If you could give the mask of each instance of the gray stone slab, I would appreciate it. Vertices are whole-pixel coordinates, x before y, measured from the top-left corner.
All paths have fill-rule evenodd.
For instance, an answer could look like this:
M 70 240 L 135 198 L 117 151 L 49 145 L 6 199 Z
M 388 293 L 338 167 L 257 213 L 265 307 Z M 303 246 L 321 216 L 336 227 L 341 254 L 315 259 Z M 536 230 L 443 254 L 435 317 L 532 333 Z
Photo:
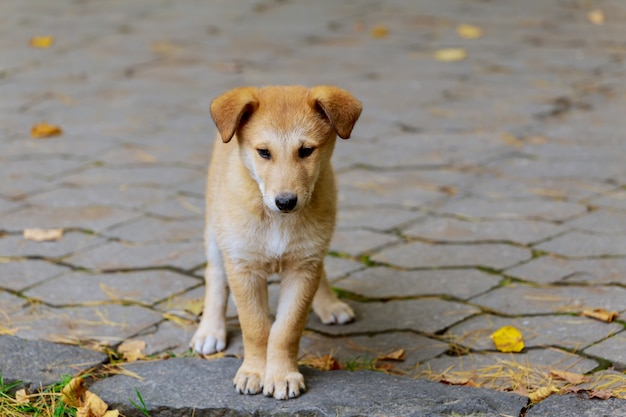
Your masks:
M 39 159 L 24 159 L 3 161 L 3 175 L 6 175 L 10 178 L 29 176 L 37 177 L 43 179 L 49 179 L 67 172 L 72 172 L 85 164 L 85 161 L 66 159 L 47 158 L 45 159 L 37 158 Z
M 356 320 L 352 323 L 339 326 L 327 326 L 322 324 L 316 316 L 312 315 L 308 319 L 307 327 L 323 334 L 338 335 L 349 335 L 396 330 L 412 330 L 430 334 L 436 333 L 480 311 L 475 307 L 455 302 L 447 301 L 436 298 L 424 298 L 413 300 L 402 300 L 383 302 L 370 302 L 366 303 L 347 301 L 353 308 L 356 314 Z
M 397 266 L 407 268 L 458 267 L 467 267 L 480 266 L 498 269 L 503 269 L 529 259 L 531 255 L 528 249 L 505 244 L 429 244 L 421 242 L 412 242 L 401 245 L 397 245 L 379 252 L 371 257 L 374 261 L 386 263 Z
M 495 290 L 470 300 L 474 303 L 506 315 L 564 313 L 568 312 L 573 313 L 581 312 L 586 308 L 603 308 L 610 311 L 626 311 L 626 289 L 620 287 L 606 286 L 567 286 L 539 287 L 516 284 L 512 284 Z
M 554 239 L 540 244 L 535 247 L 538 249 L 563 256 L 574 257 L 622 256 L 626 256 L 626 235 L 612 235 L 608 236 L 602 235 L 595 235 L 578 232 L 571 232 Z
M 603 195 L 596 198 L 590 200 L 590 203 L 595 206 L 622 209 L 626 209 L 626 191 L 619 190 L 606 193 Z
M 281 402 L 260 395 L 252 396 L 237 394 L 232 385 L 232 379 L 241 361 L 229 358 L 210 361 L 193 358 L 182 358 L 169 360 L 129 364 L 125 368 L 141 376 L 142 380 L 120 375 L 98 381 L 89 389 L 111 406 L 129 416 L 139 416 L 139 411 L 129 404 L 129 397 L 138 388 L 152 417 L 165 417 L 193 413 L 214 416 L 226 414 L 236 416 L 257 414 L 268 415 L 346 416 L 363 415 L 385 415 L 408 416 L 426 415 L 437 417 L 454 414 L 461 416 L 470 416 L 480 414 L 486 417 L 495 417 L 503 414 L 516 416 L 526 406 L 527 399 L 514 394 L 459 387 L 451 387 L 423 380 L 414 380 L 367 371 L 351 372 L 344 371 L 322 372 L 302 367 L 308 391 L 297 399 Z
M 150 205 L 146 207 L 146 211 L 152 214 L 167 218 L 176 219 L 193 219 L 204 218 L 204 209 L 205 203 L 204 198 L 199 196 L 187 195 L 183 195 Z M 205 178 L 200 192 L 204 195 L 204 185 L 206 180 Z
M 337 214 L 337 228 L 367 228 L 382 231 L 387 231 L 408 222 L 415 221 L 425 215 L 404 209 L 384 207 L 385 208 L 371 208 L 353 209 L 347 208 L 339 210 Z
M 169 185 L 189 179 L 195 175 L 194 170 L 186 168 L 154 164 L 154 166 L 144 167 L 130 166 L 132 167 L 98 166 L 89 167 L 79 172 L 63 176 L 62 179 L 64 183 L 80 186 L 85 186 L 101 184 L 152 185 Z
M 491 334 L 503 326 L 513 326 L 520 330 L 523 335 L 524 345 L 528 348 L 553 346 L 565 348 L 574 351 L 578 351 L 621 330 L 622 326 L 616 323 L 603 323 L 589 318 L 566 315 L 538 316 L 507 318 L 487 314 L 471 318 L 449 329 L 445 334 L 452 341 L 474 350 L 494 350 L 495 346 L 490 338 Z
M 430 295 L 449 295 L 456 298 L 465 299 L 475 296 L 497 286 L 501 279 L 498 275 L 489 274 L 473 269 L 447 269 L 435 270 L 401 271 L 383 267 L 371 267 L 352 274 L 348 277 L 336 283 L 336 287 L 368 298 L 389 298 Z
M 78 271 L 67 274 L 34 287 L 25 292 L 26 296 L 40 300 L 51 305 L 88 305 L 105 301 L 136 303 L 151 305 L 158 301 L 166 298 L 172 294 L 179 293 L 197 285 L 198 279 L 166 270 L 151 270 L 138 272 L 99 274 L 92 274 Z
M 517 220 L 513 221 L 501 220 L 491 221 L 483 220 L 469 221 L 452 218 L 430 218 L 416 223 L 410 227 L 402 230 L 403 235 L 443 242 L 475 242 L 498 241 L 508 241 L 527 245 L 556 235 L 566 230 L 560 226 L 546 222 Z
M 200 218 L 196 219 L 185 219 L 169 220 L 159 219 L 152 217 L 143 217 L 135 221 L 123 224 L 110 229 L 104 234 L 129 242 L 144 242 L 148 243 L 165 242 L 170 242 L 194 240 L 196 241 L 202 239 L 204 235 L 204 220 Z
M 113 225 L 118 224 L 138 216 L 135 213 L 106 205 L 91 205 L 93 206 L 73 207 L 63 207 L 29 206 L 16 212 L 0 215 L 0 229 L 15 231 L 33 227 L 46 228 L 82 228 L 94 231 L 101 231 Z
M 626 353 L 624 349 L 626 341 L 626 334 L 622 331 L 621 333 L 614 335 L 591 347 L 585 350 L 585 353 L 608 360 L 617 368 L 622 369 L 626 368 Z
M 553 395 L 539 403 L 531 407 L 526 414 L 526 417 L 563 417 L 572 416 L 574 412 L 577 417 L 597 417 L 601 416 L 622 417 L 626 416 L 626 399 L 611 398 L 603 401 L 593 400 L 577 394 L 568 394 L 566 395 Z
M 467 199 L 457 200 L 445 205 L 442 209 L 443 212 L 465 217 L 481 219 L 520 219 L 554 221 L 561 221 L 586 212 L 586 205 L 567 202 L 557 201 L 546 201 L 541 199 L 516 201 L 508 199 L 503 199 L 497 200 L 472 197 Z
M 121 242 L 110 242 L 94 248 L 83 251 L 66 259 L 68 263 L 90 269 L 103 271 L 136 268 L 172 266 L 188 270 L 192 270 L 206 261 L 202 240 L 195 242 L 161 243 L 147 244 L 125 244 Z
M 0 373 L 5 384 L 11 384 L 15 382 L 20 382 L 16 388 L 23 387 L 33 391 L 61 381 L 64 375 L 75 375 L 108 360 L 108 356 L 103 353 L 85 349 L 75 346 L 59 344 L 41 340 L 25 340 L 17 337 L 0 335 Z
M 31 286 L 42 282 L 46 280 L 60 275 L 69 271 L 68 268 L 56 264 L 43 261 L 29 260 L 12 262 L 0 262 L 0 287 L 18 292 L 20 292 Z
M 324 262 L 327 278 L 332 282 L 344 277 L 347 275 L 360 270 L 366 267 L 363 263 L 353 261 L 349 259 L 342 258 L 333 256 L 326 256 Z
M 28 308 L 12 316 L 12 324 L 19 329 L 16 336 L 27 339 L 43 339 L 68 343 L 74 343 L 86 340 L 95 340 L 108 345 L 114 345 L 137 334 L 144 329 L 152 327 L 162 319 L 162 314 L 140 306 L 113 304 L 101 304 L 96 306 L 82 307 L 53 308 L 42 306 Z
M 461 356 L 442 356 L 421 364 L 418 370 L 429 376 L 444 376 L 448 378 L 461 377 L 469 377 L 476 383 L 485 388 L 504 390 L 512 390 L 518 388 L 515 381 L 510 375 L 520 372 L 519 365 L 527 370 L 533 369 L 547 373 L 551 370 L 558 370 L 584 374 L 599 366 L 597 362 L 571 353 L 556 349 L 534 349 L 520 353 L 478 353 Z M 497 377 L 493 377 L 495 369 Z
M 592 212 L 568 222 L 567 225 L 573 228 L 584 232 L 609 234 L 612 235 L 626 235 L 626 213 L 624 212 L 604 210 L 600 209 Z
M 330 243 L 330 250 L 338 253 L 347 254 L 355 256 L 372 252 L 379 248 L 384 247 L 392 243 L 400 242 L 401 241 L 397 236 L 390 234 L 386 234 L 365 230 L 336 230 Z
M 626 284 L 626 259 L 622 258 L 607 258 L 576 260 L 559 258 L 548 256 L 543 256 L 505 271 L 506 274 L 519 279 L 545 284 L 561 281 L 569 283 L 608 284 Z
M 391 366 L 396 371 L 411 373 L 419 363 L 433 358 L 449 350 L 449 344 L 409 332 L 395 332 L 369 336 L 358 336 L 330 337 L 311 332 L 305 332 L 302 338 L 300 346 L 300 358 L 319 357 L 329 355 L 336 359 L 343 369 L 351 364 L 364 369 L 370 367 L 376 359 L 402 349 L 404 353 L 402 359 L 398 361 L 381 361 Z
M 61 239 L 54 241 L 49 241 L 39 242 L 26 239 L 21 235 L 12 235 L 0 236 L 0 256 L 9 257 L 43 256 L 43 257 L 58 258 L 87 249 L 99 246 L 106 243 L 106 240 L 98 236 L 79 232 L 72 232 L 70 233 L 65 233 Z

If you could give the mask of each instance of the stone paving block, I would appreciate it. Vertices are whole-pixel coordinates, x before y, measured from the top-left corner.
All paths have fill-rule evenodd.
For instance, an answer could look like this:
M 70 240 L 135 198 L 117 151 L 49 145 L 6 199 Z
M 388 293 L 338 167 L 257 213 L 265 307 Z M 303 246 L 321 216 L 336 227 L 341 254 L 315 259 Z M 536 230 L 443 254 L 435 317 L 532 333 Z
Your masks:
M 531 407 L 526 414 L 526 417 L 556 417 L 572 415 L 573 412 L 578 417 L 597 417 L 601 416 L 622 417 L 626 417 L 626 401 L 622 399 L 612 398 L 601 401 L 590 399 L 584 395 L 574 394 L 568 394 L 564 395 L 553 395 L 539 403 Z
M 626 235 L 612 235 L 608 236 L 587 234 L 580 232 L 571 232 L 535 246 L 537 249 L 564 256 L 571 257 L 584 257 L 615 256 L 626 256 Z
M 421 298 L 423 299 L 365 303 L 347 300 L 348 304 L 353 307 L 356 314 L 355 322 L 339 326 L 327 326 L 322 324 L 316 316 L 311 315 L 306 327 L 323 334 L 336 335 L 372 334 L 376 332 L 387 331 L 411 330 L 431 334 L 436 333 L 478 312 L 477 308 L 459 303 L 447 301 L 436 298 Z
M 169 296 L 186 290 L 198 284 L 197 279 L 166 270 L 152 270 L 137 272 L 101 274 L 91 274 L 79 271 L 69 273 L 36 286 L 26 291 L 24 295 L 55 306 L 68 305 L 92 305 L 99 302 L 113 302 L 138 303 L 150 305 Z
M 599 343 L 586 349 L 585 353 L 611 361 L 614 367 L 621 369 L 626 369 L 626 353 L 624 349 L 626 341 L 626 334 L 622 331 L 621 333 L 614 335 Z
M 502 220 L 490 221 L 485 220 L 479 221 L 469 221 L 452 218 L 430 218 L 419 222 L 402 231 L 405 236 L 416 237 L 436 241 L 460 242 L 509 241 L 526 245 L 543 240 L 549 237 L 554 236 L 564 231 L 564 227 L 545 222 L 517 220 L 513 221 Z
M 106 239 L 100 237 L 95 235 L 77 232 L 64 233 L 62 238 L 56 241 L 47 241 L 41 242 L 25 239 L 22 234 L 0 236 L 0 256 L 7 257 L 16 257 L 39 256 L 54 258 L 59 258 L 87 249 L 97 247 L 107 243 Z
M 55 185 L 55 183 L 44 179 L 31 176 L 25 176 L 16 175 L 10 177 L 10 181 L 2 181 L 0 184 L 0 194 L 7 198 L 18 200 L 23 198 L 32 193 L 46 189 Z
M 500 415 L 518 415 L 527 403 L 527 399 L 514 394 L 462 387 L 452 387 L 427 381 L 397 377 L 369 371 L 348 372 L 344 371 L 323 372 L 301 367 L 307 386 L 307 392 L 297 399 L 277 403 L 274 399 L 261 396 L 240 395 L 232 388 L 232 378 L 241 362 L 237 359 L 227 358 L 210 361 L 194 358 L 181 358 L 164 361 L 140 362 L 127 365 L 126 369 L 141 376 L 141 380 L 121 375 L 98 381 L 89 389 L 111 406 L 129 416 L 137 415 L 138 411 L 129 404 L 129 398 L 136 389 L 140 391 L 152 417 L 168 417 L 182 414 L 201 413 L 205 415 L 251 415 L 258 413 L 269 416 L 288 415 L 326 416 L 381 415 L 411 416 L 422 415 L 441 417 L 448 415 L 496 417 Z
M 608 284 L 614 283 L 621 284 L 626 284 L 626 259 L 622 258 L 607 258 L 576 260 L 564 259 L 548 256 L 544 256 L 532 260 L 529 262 L 505 271 L 506 274 L 519 279 L 545 284 L 561 281 L 569 283 Z
M 0 197 L 0 212 L 8 212 L 15 211 L 24 205 L 22 202 L 17 202 L 13 201 L 3 198 Z
M 150 185 L 166 186 L 189 179 L 196 173 L 194 171 L 186 168 L 154 164 L 154 166 L 146 167 L 133 167 L 97 166 L 89 167 L 73 174 L 63 176 L 62 179 L 65 183 L 78 186 L 88 186 L 101 184 Z
M 107 236 L 114 237 L 129 242 L 141 243 L 186 241 L 191 240 L 197 241 L 202 239 L 204 235 L 204 220 L 200 218 L 196 219 L 185 219 L 169 220 L 159 219 L 152 217 L 143 217 L 135 221 L 131 222 L 112 228 L 105 233 Z
M 118 224 L 133 218 L 138 217 L 136 213 L 115 208 L 108 205 L 93 205 L 82 207 L 60 207 L 30 206 L 17 212 L 8 214 L 0 215 L 0 229 L 15 231 L 33 227 L 46 228 L 67 228 L 71 227 L 88 229 L 94 231 L 101 231 L 113 225 Z
M 140 244 L 125 244 L 121 242 L 110 242 L 94 248 L 83 251 L 64 260 L 73 265 L 95 270 L 106 271 L 135 268 L 171 266 L 187 270 L 194 269 L 206 261 L 202 241 L 198 240 L 197 242 L 191 242 Z
M 498 275 L 489 274 L 473 269 L 452 269 L 405 271 L 394 270 L 386 267 L 371 267 L 355 273 L 337 283 L 336 287 L 368 298 L 389 298 L 432 295 L 449 295 L 456 298 L 465 299 L 475 296 L 497 286 L 501 279 Z
M 326 256 L 324 262 L 327 277 L 331 283 L 332 283 L 343 277 L 347 275 L 365 268 L 366 267 L 364 264 L 347 259 L 337 257 L 333 256 Z
M 3 161 L 3 174 L 10 178 L 29 176 L 45 179 L 49 179 L 55 176 L 62 175 L 63 173 L 72 172 L 85 164 L 85 161 L 66 159 L 22 159 L 20 160 L 11 160 Z
M 602 233 L 614 235 L 626 235 L 626 212 L 622 212 L 603 210 L 597 210 L 568 222 L 566 224 L 574 229 L 596 234 Z
M 405 268 L 463 267 L 482 266 L 497 269 L 503 269 L 529 259 L 532 255 L 527 249 L 505 244 L 429 244 L 421 242 L 412 242 L 401 245 L 397 245 L 379 252 L 370 258 L 375 261 L 386 263 Z
M 0 351 L 4 353 L 0 357 L 0 371 L 4 384 L 10 385 L 15 382 L 19 382 L 15 389 L 24 388 L 33 391 L 61 381 L 64 375 L 76 375 L 108 360 L 108 356 L 102 353 L 73 346 L 53 343 L 41 340 L 25 340 L 15 337 L 0 335 Z
M 384 208 L 360 209 L 341 209 L 337 214 L 337 228 L 364 228 L 373 229 L 381 231 L 386 231 L 397 227 L 402 224 L 422 218 L 423 214 L 418 213 L 404 209 L 385 207 Z
M 13 317 L 22 312 L 24 305 L 28 303 L 23 299 L 8 292 L 0 290 L 0 327 L 7 331 L 10 335 L 16 329 Z
M 97 306 L 64 308 L 59 309 L 42 306 L 25 310 L 12 316 L 12 325 L 20 330 L 15 335 L 27 339 L 43 339 L 68 343 L 86 340 L 95 340 L 107 345 L 114 345 L 133 336 L 142 330 L 154 325 L 160 321 L 162 317 L 160 313 L 138 306 L 115 304 L 102 304 Z
M 155 202 L 158 202 L 173 198 L 170 190 L 166 188 L 131 185 L 105 184 L 99 184 L 80 187 L 60 187 L 52 190 L 39 193 L 26 199 L 27 202 L 37 206 L 54 207 L 65 207 L 78 208 L 92 206 L 103 206 L 118 207 L 124 209 L 133 210 Z
M 446 191 L 450 187 L 463 180 L 462 174 L 451 171 L 420 171 L 382 172 L 365 170 L 352 170 L 337 176 L 339 191 L 339 206 L 344 207 L 375 205 L 386 205 L 410 207 L 422 206 L 447 196 Z
M 63 135 L 55 137 L 51 140 L 37 140 L 29 138 L 24 138 L 3 146 L 3 158 L 8 159 L 25 159 L 34 155 L 58 158 L 65 158 L 79 161 L 82 158 L 90 156 L 98 156 L 108 150 L 117 148 L 119 144 L 114 138 L 104 138 L 100 137 L 95 140 L 72 134 L 64 131 Z
M 475 350 L 494 350 L 495 346 L 490 338 L 491 334 L 503 326 L 513 326 L 522 331 L 525 348 L 555 346 L 578 351 L 623 329 L 621 325 L 614 323 L 602 323 L 592 319 L 566 315 L 560 316 L 538 316 L 507 318 L 486 314 L 469 319 L 449 329 L 445 334 L 454 342 Z
M 506 200 L 487 200 L 483 198 L 471 197 L 446 204 L 440 211 L 460 216 L 479 219 L 519 219 L 553 221 L 561 221 L 587 212 L 585 205 L 567 202 L 556 201 L 534 200 L 522 200 L 518 201 Z
M 586 308 L 603 308 L 610 311 L 626 311 L 626 289 L 612 286 L 571 286 L 537 287 L 516 284 L 512 284 L 507 286 L 499 288 L 488 293 L 472 299 L 471 302 L 505 315 L 544 314 L 572 312 L 576 313 L 581 312 Z
M 0 262 L 0 287 L 14 291 L 20 292 L 29 287 L 65 273 L 69 271 L 67 267 L 43 261 L 27 260 L 22 261 L 6 262 Z
M 392 243 L 396 243 L 402 241 L 393 234 L 386 234 L 365 230 L 336 230 L 331 241 L 330 247 L 330 251 L 345 254 L 356 256 L 373 251 L 381 247 L 387 246 Z
M 190 195 L 185 195 L 183 196 L 179 196 L 157 203 L 149 205 L 146 209 L 147 212 L 160 216 L 173 219 L 204 219 L 204 207 L 205 203 L 203 198 Z
M 622 209 L 626 209 L 626 191 L 620 190 L 608 192 L 603 195 L 593 199 L 589 200 L 589 203 L 595 206 L 613 208 Z
M 302 338 L 300 346 L 300 357 L 303 358 L 330 355 L 336 359 L 343 368 L 351 363 L 366 368 L 375 360 L 403 348 L 404 353 L 402 361 L 389 361 L 394 370 L 409 372 L 413 371 L 418 364 L 431 359 L 449 350 L 448 344 L 409 332 L 397 332 L 368 336 L 336 337 L 332 338 L 312 332 L 305 332 Z
M 502 164 L 498 168 L 502 174 L 516 178 L 543 178 L 547 177 L 564 178 L 579 178 L 608 179 L 621 172 L 624 163 L 623 160 L 585 160 L 585 169 L 581 171 L 581 162 L 574 160 L 566 159 L 568 160 L 542 159 L 534 160 L 527 158 L 517 158 L 507 161 L 506 165 Z
M 546 371 L 558 370 L 584 374 L 599 366 L 596 361 L 589 359 L 557 349 L 534 349 L 526 352 L 514 354 L 496 353 L 481 354 L 477 353 L 463 356 L 443 356 L 429 361 L 419 366 L 418 372 L 431 376 L 440 375 L 450 377 L 462 375 L 469 378 L 482 387 L 493 389 L 514 389 L 514 383 L 506 369 L 512 366 L 514 372 L 520 372 L 514 368 L 521 365 L 526 368 L 539 369 Z M 494 369 L 497 369 L 501 367 L 505 370 L 497 373 L 499 377 L 494 377 Z

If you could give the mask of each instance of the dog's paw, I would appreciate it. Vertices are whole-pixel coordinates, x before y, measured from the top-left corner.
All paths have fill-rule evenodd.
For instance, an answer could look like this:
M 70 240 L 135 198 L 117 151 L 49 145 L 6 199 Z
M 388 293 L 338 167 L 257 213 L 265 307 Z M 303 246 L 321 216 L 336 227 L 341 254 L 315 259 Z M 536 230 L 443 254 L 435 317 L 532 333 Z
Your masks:
M 341 301 L 337 300 L 320 307 L 314 311 L 316 312 L 323 324 L 345 324 L 354 321 L 355 314 L 352 308 L 347 304 Z
M 273 396 L 275 399 L 282 400 L 298 397 L 306 389 L 303 375 L 298 372 L 289 372 L 284 375 L 267 375 L 265 378 L 263 391 L 264 395 L 271 397 Z
M 236 389 L 240 394 L 256 394 L 260 393 L 263 389 L 262 378 L 262 373 L 255 370 L 244 365 L 242 365 L 239 369 L 233 381 Z
M 226 347 L 226 330 L 212 331 L 206 331 L 200 327 L 194 335 L 191 341 L 191 346 L 196 352 L 204 355 L 208 355 L 223 351 Z

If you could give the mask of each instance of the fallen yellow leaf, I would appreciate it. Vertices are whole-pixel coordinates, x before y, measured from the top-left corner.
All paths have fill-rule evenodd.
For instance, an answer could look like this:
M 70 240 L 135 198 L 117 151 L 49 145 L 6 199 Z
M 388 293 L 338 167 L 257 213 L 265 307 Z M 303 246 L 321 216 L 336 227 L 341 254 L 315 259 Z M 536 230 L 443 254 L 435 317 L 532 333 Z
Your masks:
M 129 362 L 133 362 L 145 357 L 143 351 L 146 347 L 146 342 L 141 340 L 131 340 L 129 341 L 125 341 L 119 345 L 118 350 L 117 348 L 118 353 L 122 354 L 125 360 Z
M 54 42 L 54 38 L 51 36 L 38 36 L 30 39 L 30 46 L 36 48 L 47 48 L 51 46 Z
M 546 386 L 539 389 L 529 394 L 528 396 L 531 402 L 539 402 L 547 398 L 553 394 L 559 392 L 559 389 L 552 385 L 548 386 Z
M 519 330 L 512 326 L 504 326 L 493 333 L 490 337 L 499 351 L 507 353 L 510 352 L 520 352 L 524 349 L 524 345 L 522 333 Z
M 376 360 L 385 360 L 402 361 L 404 360 L 404 356 L 405 352 L 404 349 L 399 349 L 384 355 L 379 356 Z
M 1 325 L 0 326 L 0 335 L 10 335 L 12 336 L 16 334 L 20 329 L 18 328 L 8 328 Z
M 594 309 L 587 309 L 583 310 L 582 315 L 588 317 L 605 322 L 610 323 L 614 321 L 615 319 L 619 317 L 619 312 L 615 311 L 608 311 L 604 309 L 600 308 Z
M 50 241 L 54 241 L 58 240 L 62 238 L 64 233 L 63 229 L 47 229 L 31 228 L 27 228 L 29 229 L 24 229 L 23 234 L 24 239 L 31 240 L 39 242 Z
M 109 410 L 108 412 L 107 410 L 103 417 L 119 417 L 120 414 L 118 410 Z
M 371 31 L 371 36 L 378 39 L 387 37 L 389 33 L 387 26 L 383 25 L 376 25 Z
M 78 378 L 74 377 L 62 390 L 62 401 L 66 404 L 72 407 L 77 408 L 83 405 L 84 396 L 87 391 L 82 378 Z
M 550 375 L 555 379 L 562 380 L 572 384 L 578 385 L 589 380 L 589 378 L 584 375 L 576 373 L 566 371 L 556 370 L 551 370 Z
M 467 56 L 467 52 L 463 49 L 459 48 L 446 48 L 435 51 L 434 55 L 436 60 L 443 62 L 452 62 L 464 60 Z
M 604 24 L 605 20 L 605 17 L 603 11 L 598 9 L 597 9 L 590 11 L 587 13 L 587 17 L 590 23 L 594 24 L 595 25 L 600 25 Z
M 298 363 L 302 365 L 310 367 L 324 371 L 336 370 L 340 369 L 340 366 L 336 359 L 331 355 L 318 356 L 308 355 L 301 359 Z
M 524 143 L 523 141 L 511 134 L 507 132 L 505 132 L 501 134 L 501 138 L 503 142 L 504 142 L 508 145 L 514 147 L 514 148 L 519 149 L 523 147 Z
M 27 394 L 25 389 L 21 389 L 16 392 L 15 397 L 16 403 L 20 405 L 24 405 L 29 403 L 30 401 L 28 394 Z
M 104 417 L 105 413 L 107 412 L 108 406 L 102 399 L 95 394 L 86 390 L 84 403 L 81 407 L 77 407 L 76 417 Z
M 45 122 L 42 122 L 35 125 L 31 128 L 31 136 L 34 138 L 45 138 L 55 136 L 62 134 L 62 129 L 58 126 L 49 124 Z
M 185 311 L 195 316 L 197 316 L 203 311 L 204 303 L 204 299 L 202 298 L 194 298 L 196 299 L 191 299 L 185 302 L 183 307 L 184 311 Z
M 462 38 L 467 39 L 476 39 L 481 37 L 483 33 L 481 28 L 473 25 L 465 24 L 460 24 L 456 29 L 457 34 Z

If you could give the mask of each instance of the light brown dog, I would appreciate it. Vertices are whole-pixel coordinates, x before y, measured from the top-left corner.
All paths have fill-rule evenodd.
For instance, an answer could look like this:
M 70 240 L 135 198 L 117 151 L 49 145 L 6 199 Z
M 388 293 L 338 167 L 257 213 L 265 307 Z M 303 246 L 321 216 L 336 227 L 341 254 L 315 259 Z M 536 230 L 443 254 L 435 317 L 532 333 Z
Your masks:
M 226 345 L 225 315 L 229 286 L 237 306 L 244 342 L 244 360 L 233 381 L 239 393 L 254 394 L 263 391 L 265 395 L 281 399 L 298 397 L 305 388 L 304 380 L 296 365 L 299 343 L 311 305 L 323 323 L 341 324 L 353 321 L 353 310 L 335 296 L 326 277 L 323 264 L 335 225 L 336 205 L 336 184 L 330 161 L 337 135 L 347 140 L 361 112 L 361 103 L 345 90 L 328 86 L 320 86 L 309 89 L 297 86 L 273 86 L 264 88 L 244 87 L 229 91 L 212 101 L 211 113 L 221 137 L 214 145 L 207 186 L 205 243 L 208 260 L 205 276 L 206 292 L 203 316 L 191 343 L 198 353 L 209 354 L 223 350 Z M 280 297 L 275 320 L 272 325 L 268 304 L 267 277 L 277 272 L 281 279 Z

